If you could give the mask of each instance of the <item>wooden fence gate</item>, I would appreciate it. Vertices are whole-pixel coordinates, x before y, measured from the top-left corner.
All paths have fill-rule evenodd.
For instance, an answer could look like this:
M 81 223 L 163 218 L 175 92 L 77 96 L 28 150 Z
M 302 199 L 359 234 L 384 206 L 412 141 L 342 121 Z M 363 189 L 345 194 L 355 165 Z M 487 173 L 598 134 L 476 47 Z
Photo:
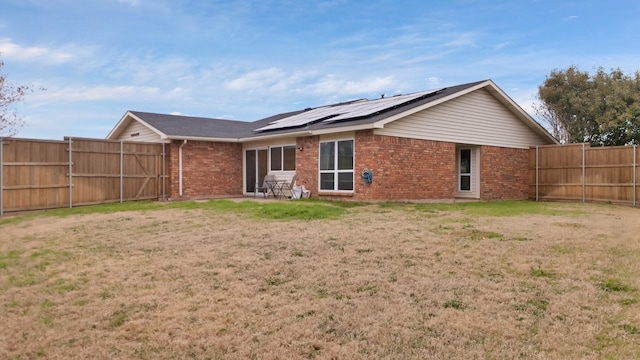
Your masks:
M 639 174 L 640 147 L 634 146 L 598 147 L 591 147 L 587 144 L 571 144 L 569 145 L 557 145 L 541 146 L 530 149 L 530 189 L 529 194 L 531 199 L 544 200 L 600 201 L 625 204 L 636 206 L 640 189 Z
M 164 144 L 115 141 L 79 138 L 67 138 L 63 141 L 55 141 L 9 138 L 0 138 L 0 216 L 8 212 L 57 208 L 131 200 L 156 199 L 165 200 L 166 160 Z

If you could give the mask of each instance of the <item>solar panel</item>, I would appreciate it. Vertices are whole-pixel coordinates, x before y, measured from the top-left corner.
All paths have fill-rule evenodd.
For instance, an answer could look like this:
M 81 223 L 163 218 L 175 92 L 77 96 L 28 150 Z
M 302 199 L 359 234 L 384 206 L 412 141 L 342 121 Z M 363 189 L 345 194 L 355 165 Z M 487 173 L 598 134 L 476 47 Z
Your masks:
M 438 90 L 427 91 L 405 95 L 401 95 L 392 97 L 373 100 L 363 104 L 354 104 L 353 108 L 349 109 L 349 112 L 341 114 L 341 115 L 324 120 L 324 122 L 331 122 L 367 116 L 383 111 L 387 110 L 427 95 L 437 92 Z
M 368 116 L 391 109 L 417 99 L 440 91 L 442 89 L 438 89 L 404 95 L 401 95 L 373 100 L 358 101 L 316 108 L 282 119 L 276 120 L 268 125 L 254 130 L 256 132 L 260 131 L 281 129 L 301 126 L 320 121 L 327 122 L 342 121 L 350 119 Z
M 331 116 L 339 115 L 341 113 L 335 111 L 335 108 L 327 107 L 322 107 L 313 109 L 282 119 L 273 122 L 266 126 L 259 128 L 253 131 L 273 130 L 277 129 L 300 126 L 325 119 Z

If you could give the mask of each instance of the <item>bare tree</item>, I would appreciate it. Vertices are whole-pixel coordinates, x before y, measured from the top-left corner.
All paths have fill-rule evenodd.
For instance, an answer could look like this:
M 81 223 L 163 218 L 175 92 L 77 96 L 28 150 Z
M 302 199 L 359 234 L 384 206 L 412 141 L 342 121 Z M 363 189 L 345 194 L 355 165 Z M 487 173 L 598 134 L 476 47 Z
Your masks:
M 533 109 L 536 114 L 546 125 L 547 128 L 551 133 L 560 143 L 565 144 L 569 142 L 569 135 L 567 130 L 563 123 L 562 123 L 551 109 L 544 102 L 538 105 L 533 105 Z
M 23 101 L 25 95 L 34 91 L 30 85 L 15 85 L 6 81 L 6 75 L 1 72 L 0 73 L 0 136 L 12 136 L 16 135 L 19 129 L 24 125 L 24 121 L 18 114 L 15 104 Z M 0 72 L 4 66 L 4 62 L 0 60 Z M 44 88 L 39 89 L 44 90 Z

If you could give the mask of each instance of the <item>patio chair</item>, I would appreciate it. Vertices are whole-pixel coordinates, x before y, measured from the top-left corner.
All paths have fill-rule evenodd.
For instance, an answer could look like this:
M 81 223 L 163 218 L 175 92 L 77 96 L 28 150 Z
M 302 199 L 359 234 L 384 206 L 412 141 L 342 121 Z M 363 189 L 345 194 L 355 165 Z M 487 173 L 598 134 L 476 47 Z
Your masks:
M 294 193 L 294 189 L 296 186 L 297 174 L 294 174 L 292 178 L 290 183 L 286 183 L 284 184 L 282 189 L 284 193 L 285 190 L 290 192 L 291 196 L 290 196 L 292 199 L 297 198 L 295 191 Z
M 265 198 L 266 198 L 270 189 L 268 182 L 276 180 L 275 179 L 275 175 L 265 175 L 262 186 L 261 185 L 260 187 L 258 183 L 255 184 L 254 191 L 254 199 L 256 196 L 258 192 L 262 193 Z

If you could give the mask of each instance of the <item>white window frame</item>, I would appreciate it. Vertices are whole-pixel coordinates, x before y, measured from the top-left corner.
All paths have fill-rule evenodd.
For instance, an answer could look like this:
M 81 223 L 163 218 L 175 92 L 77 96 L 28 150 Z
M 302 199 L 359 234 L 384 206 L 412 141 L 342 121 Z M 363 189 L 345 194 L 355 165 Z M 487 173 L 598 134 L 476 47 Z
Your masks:
M 355 190 L 355 138 L 342 138 L 332 140 L 320 141 L 318 146 L 318 186 L 319 192 L 330 192 L 353 193 Z M 351 141 L 352 145 L 353 158 L 352 165 L 352 169 L 338 169 L 338 142 Z M 333 170 L 321 170 L 321 165 L 322 163 L 321 158 L 322 154 L 321 150 L 322 144 L 326 143 L 334 143 L 334 163 Z M 338 173 L 352 173 L 352 190 L 338 190 Z M 322 174 L 327 174 L 329 173 L 334 174 L 334 185 L 333 189 L 322 189 L 322 179 L 321 181 Z
M 458 187 L 457 191 L 463 193 L 470 193 L 474 191 L 474 181 L 473 177 L 474 165 L 473 158 L 474 160 L 474 152 L 473 148 L 467 147 L 457 148 L 458 156 L 458 164 L 457 168 L 458 176 Z M 469 173 L 461 173 L 462 153 L 465 149 L 469 151 Z M 462 176 L 469 176 L 469 190 L 463 190 L 462 188 Z
M 296 148 L 296 144 L 285 144 L 282 145 L 269 146 L 268 151 L 269 164 L 268 165 L 268 173 L 277 172 L 295 172 L 297 157 L 296 152 L 295 154 Z M 292 147 L 294 150 L 294 169 L 290 170 L 284 170 L 284 147 Z M 281 148 L 280 155 L 280 160 L 279 158 L 281 169 L 279 170 L 273 170 L 272 164 L 274 159 L 272 159 L 272 152 L 271 152 L 273 148 Z

